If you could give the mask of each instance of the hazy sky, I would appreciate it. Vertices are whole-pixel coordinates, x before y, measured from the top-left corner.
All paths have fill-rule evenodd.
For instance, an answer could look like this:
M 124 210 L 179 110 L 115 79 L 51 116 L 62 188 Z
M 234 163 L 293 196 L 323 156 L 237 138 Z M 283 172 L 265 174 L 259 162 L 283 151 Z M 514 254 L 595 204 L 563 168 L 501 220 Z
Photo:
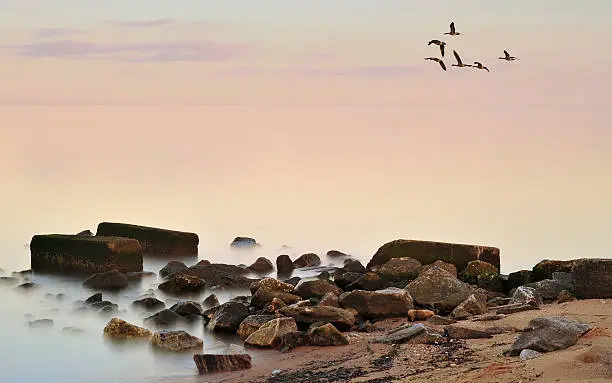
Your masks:
M 338 247 L 368 257 L 383 243 L 398 237 L 486 244 L 502 248 L 502 270 L 508 272 L 546 258 L 609 256 L 612 251 L 612 110 L 611 33 L 612 2 L 555 0 L 493 2 L 481 0 L 414 2 L 389 0 L 279 1 L 132 0 L 128 1 L 59 0 L 0 0 L 0 169 L 4 183 L 0 191 L 0 260 L 28 259 L 23 246 L 35 232 L 76 232 L 108 219 L 199 232 L 203 248 L 224 246 L 236 235 L 252 235 L 275 249 L 285 243 L 307 248 Z M 440 53 L 426 42 L 435 38 L 447 40 L 446 73 L 437 64 L 423 59 Z M 454 48 L 466 62 L 482 61 L 492 72 L 450 67 Z M 521 59 L 510 63 L 497 59 L 505 48 Z M 453 19 L 461 36 L 443 35 Z

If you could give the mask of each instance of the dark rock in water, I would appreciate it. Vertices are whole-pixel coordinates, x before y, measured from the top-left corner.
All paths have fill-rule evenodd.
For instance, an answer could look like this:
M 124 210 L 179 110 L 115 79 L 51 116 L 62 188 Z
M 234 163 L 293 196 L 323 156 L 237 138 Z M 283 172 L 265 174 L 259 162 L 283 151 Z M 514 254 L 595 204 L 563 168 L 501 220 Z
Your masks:
M 537 282 L 541 280 L 548 279 L 552 279 L 552 272 L 566 272 L 571 273 L 575 261 L 571 260 L 567 261 L 547 260 L 543 260 L 535 265 L 532 270 L 530 278 L 530 282 Z
M 154 311 L 162 309 L 165 307 L 165 303 L 156 298 L 151 297 L 147 297 L 142 299 L 136 300 L 132 303 L 132 306 L 135 307 L 143 309 L 149 311 Z
M 363 274 L 352 272 L 344 272 L 337 276 L 334 276 L 334 282 L 341 288 L 347 292 L 348 288 L 346 288 L 354 282 L 363 277 Z
M 306 253 L 308 254 L 304 254 L 299 257 L 293 262 L 293 266 L 296 268 L 302 268 L 314 266 L 318 266 L 322 263 L 318 255 L 313 253 Z
M 339 288 L 334 282 L 327 280 L 315 279 L 317 280 L 301 280 L 295 288 L 295 294 L 305 299 L 314 298 L 319 298 L 323 297 L 326 293 L 330 292 L 339 295 L 343 293 L 342 289 Z
M 244 304 L 235 302 L 227 302 L 217 307 L 214 312 L 207 327 L 210 330 L 218 332 L 228 332 L 235 333 L 239 327 L 240 323 L 249 315 L 248 308 Z
M 248 267 L 248 269 L 256 273 L 261 275 L 270 273 L 270 272 L 274 271 L 274 267 L 271 261 L 264 257 L 259 257 L 253 264 Z
M 522 350 L 529 349 L 541 352 L 548 352 L 567 348 L 575 344 L 579 338 L 587 332 L 592 329 L 591 325 L 578 322 L 561 317 L 548 316 L 536 318 L 530 321 L 527 326 L 512 346 L 510 350 L 510 355 L 514 356 L 519 355 Z
M 350 308 L 354 309 L 365 318 L 379 318 L 399 316 L 405 316 L 409 310 L 413 308 L 413 300 L 407 290 L 395 288 L 388 288 L 388 289 L 372 291 L 356 290 L 344 293 L 339 298 L 339 303 L 344 308 Z
M 182 257 L 196 256 L 198 252 L 199 237 L 196 233 L 185 232 L 120 223 L 115 223 L 103 222 L 98 225 L 97 232 L 97 236 L 110 236 L 131 238 L 139 241 L 142 246 L 142 250 L 144 254 L 158 256 L 184 256 Z
M 331 277 L 330 273 L 327 271 L 322 271 L 317 277 L 318 279 L 329 280 Z
M 253 248 L 261 246 L 256 242 L 257 241 L 253 238 L 247 237 L 240 237 L 241 236 L 234 238 L 234 239 L 230 245 L 230 247 L 235 248 Z
M 279 313 L 285 316 L 293 317 L 300 328 L 307 328 L 312 324 L 318 322 L 331 323 L 337 328 L 342 331 L 348 331 L 355 323 L 355 319 L 354 314 L 344 309 L 327 306 L 305 307 L 296 307 L 288 306 L 280 309 Z
M 210 264 L 201 266 L 195 265 L 182 272 L 182 274 L 193 275 L 205 281 L 207 285 L 211 287 L 215 286 L 222 287 L 244 289 L 249 288 L 252 282 L 257 280 L 245 277 L 243 276 L 249 273 L 249 270 L 247 269 L 232 265 L 220 264 Z
M 367 265 L 367 269 L 370 270 L 377 265 L 382 265 L 392 258 L 398 258 L 409 257 L 417 260 L 424 265 L 430 264 L 438 260 L 442 260 L 456 266 L 460 273 L 467 265 L 471 261 L 476 260 L 480 260 L 493 264 L 499 271 L 500 267 L 500 252 L 498 248 L 482 246 L 425 241 L 399 239 L 394 241 L 387 243 L 380 247 Z
M 250 315 L 241 322 L 237 331 L 237 334 L 240 338 L 245 339 L 249 337 L 253 333 L 259 329 L 262 325 L 276 318 L 274 315 Z
M 256 307 L 263 308 L 271 302 L 275 298 L 282 300 L 284 303 L 289 304 L 295 303 L 301 300 L 300 296 L 289 293 L 278 291 L 271 290 L 266 287 L 260 287 L 253 296 L 251 300 L 251 304 Z
M 97 302 L 101 302 L 103 297 L 102 293 L 95 293 L 84 301 L 83 303 L 87 305 L 89 305 Z
M 335 327 L 332 324 L 328 323 L 317 327 L 311 328 L 307 331 L 304 337 L 304 343 L 307 345 L 323 347 L 332 346 L 337 346 L 348 345 L 349 343 L 348 339 Z
M 582 299 L 593 299 L 597 298 L 602 299 L 612 298 L 612 259 L 580 259 L 575 261 L 575 265 L 572 272 L 575 286 L 575 293 L 577 298 Z
M 438 309 L 443 313 L 452 311 L 456 307 L 468 298 L 474 292 L 474 288 L 468 284 L 460 281 L 449 273 L 437 267 L 433 267 L 428 270 L 420 274 L 418 278 L 410 283 L 406 288 L 416 303 L 426 307 L 432 307 Z
M 270 290 L 283 292 L 288 293 L 293 293 L 295 286 L 291 284 L 279 281 L 273 278 L 264 278 L 260 280 L 255 282 L 250 285 L 250 290 L 252 294 L 256 293 L 258 289 L 264 287 Z
M 12 285 L 16 285 L 19 281 L 17 278 L 11 277 L 0 277 L 0 284 L 3 285 L 11 286 Z
M 353 273 L 360 273 L 362 274 L 366 272 L 365 268 L 360 261 L 352 259 L 346 259 L 344 262 L 344 266 L 340 269 L 342 273 L 352 272 Z
M 57 299 L 55 300 L 61 301 L 65 300 L 67 298 L 66 294 L 62 293 L 57 293 L 59 294 L 56 294 L 55 298 Z
M 491 334 L 487 332 L 470 328 L 451 325 L 444 328 L 445 336 L 454 339 L 473 339 L 492 338 Z
M 88 278 L 83 282 L 83 286 L 93 289 L 100 290 L 118 290 L 124 288 L 128 286 L 128 281 L 126 276 L 122 273 L 117 270 L 113 270 L 102 273 L 94 274 Z
M 151 316 L 144 319 L 143 323 L 147 326 L 161 327 L 172 326 L 186 323 L 186 320 L 181 316 L 172 311 L 165 309 Z
M 64 327 L 60 330 L 64 333 L 68 333 L 74 335 L 80 334 L 86 332 L 83 329 L 75 327 Z
M 164 331 L 156 332 L 151 338 L 151 343 L 156 346 L 164 350 L 175 352 L 187 351 L 202 350 L 203 346 L 203 340 L 191 335 L 184 331 L 180 330 L 176 331 Z
M 136 239 L 96 236 L 90 237 L 71 235 L 53 235 L 36 235 L 32 238 L 30 246 L 31 254 L 31 266 L 34 271 L 57 272 L 68 274 L 83 274 L 87 275 L 114 270 L 122 272 L 143 271 L 143 251 L 141 245 Z
M 81 236 L 90 237 L 95 235 L 88 229 L 83 231 L 82 231 L 76 234 L 77 236 Z
M 202 307 L 198 303 L 190 301 L 183 302 L 179 302 L 170 307 L 170 310 L 174 312 L 179 315 L 184 316 L 184 317 L 193 314 L 198 315 L 202 315 Z
M 205 290 L 206 285 L 205 281 L 195 276 L 186 274 L 182 272 L 171 275 L 167 281 L 163 283 L 158 286 L 159 290 L 163 291 L 167 293 L 176 294 L 180 294 L 202 292 Z
M 103 332 L 104 335 L 110 338 L 119 340 L 134 339 L 143 339 L 148 340 L 153 334 L 148 330 L 138 326 L 136 326 L 118 318 L 112 318 L 107 324 L 104 329 Z
M 209 308 L 218 306 L 220 303 L 217 296 L 215 294 L 211 294 L 211 295 L 204 299 L 203 303 L 205 307 Z
M 36 283 L 32 282 L 27 282 L 14 287 L 14 289 L 23 290 L 32 290 L 40 288 L 38 287 L 40 286 Z
M 287 276 L 291 275 L 291 274 L 295 268 L 294 264 L 293 263 L 288 255 L 279 255 L 276 260 L 277 272 L 279 276 Z
M 227 372 L 247 369 L 251 368 L 251 357 L 247 354 L 194 354 L 193 358 L 200 374 L 207 374 L 219 372 Z
M 531 274 L 531 270 L 522 270 L 508 274 L 508 279 L 506 285 L 506 293 L 520 286 L 523 286 L 530 282 Z
M 340 251 L 336 250 L 331 250 L 327 252 L 326 255 L 331 258 L 348 257 L 349 255 Z
M 37 320 L 29 321 L 27 325 L 31 328 L 46 328 L 51 327 L 54 325 L 54 321 L 50 319 L 39 319 Z
M 137 281 L 141 280 L 145 278 L 152 278 L 157 276 L 157 274 L 153 272 L 147 271 L 143 271 L 141 272 L 129 272 L 125 273 L 126 277 L 131 281 Z
M 159 271 L 159 275 L 163 278 L 165 278 L 177 272 L 182 271 L 188 269 L 188 268 L 183 262 L 177 261 L 171 261 Z
M 285 283 L 293 285 L 295 287 L 301 280 L 301 278 L 297 276 L 290 278 L 284 281 Z
M 89 308 L 96 310 L 98 310 L 102 309 L 106 307 L 110 307 L 109 311 L 117 311 L 118 309 L 118 305 L 109 301 L 96 301 L 98 302 L 94 302 L 89 305 Z

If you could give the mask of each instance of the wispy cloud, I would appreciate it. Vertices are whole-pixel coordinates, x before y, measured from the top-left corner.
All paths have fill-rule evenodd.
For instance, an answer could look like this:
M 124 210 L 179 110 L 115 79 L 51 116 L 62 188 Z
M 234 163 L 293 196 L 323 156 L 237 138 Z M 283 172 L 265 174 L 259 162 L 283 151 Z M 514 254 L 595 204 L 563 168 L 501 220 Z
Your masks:
M 70 40 L 61 40 L 57 41 L 39 41 L 28 44 L 12 45 L 0 45 L 0 49 L 25 57 L 40 58 L 54 58 L 90 60 L 149 62 L 196 61 L 217 61 L 228 60 L 238 56 L 242 56 L 250 52 L 251 47 L 246 44 L 213 42 L 209 41 L 179 41 L 159 43 L 155 42 L 131 43 L 109 43 L 105 44 Z
M 252 76 L 263 75 L 273 75 L 284 74 L 306 76 L 313 76 L 336 77 L 346 76 L 351 77 L 389 78 L 404 77 L 416 74 L 420 71 L 420 67 L 413 65 L 373 65 L 365 66 L 323 67 L 314 67 L 300 66 L 280 68 L 237 67 L 230 69 L 229 73 L 236 75 Z
M 54 38 L 81 35 L 85 33 L 83 30 L 67 28 L 42 28 L 34 30 L 33 34 L 35 38 Z
M 170 18 L 162 18 L 164 19 L 141 20 L 115 20 L 107 21 L 108 24 L 124 27 L 141 28 L 147 28 L 172 25 L 177 24 L 178 20 Z

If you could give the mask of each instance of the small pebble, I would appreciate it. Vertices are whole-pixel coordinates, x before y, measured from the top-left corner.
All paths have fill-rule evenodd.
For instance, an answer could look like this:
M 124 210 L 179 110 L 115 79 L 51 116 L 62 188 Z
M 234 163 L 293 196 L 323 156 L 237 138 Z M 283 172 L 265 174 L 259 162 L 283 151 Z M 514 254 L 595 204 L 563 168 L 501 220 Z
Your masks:
M 275 369 L 277 370 L 272 371 L 272 375 L 274 376 L 279 374 L 283 371 L 279 369 Z

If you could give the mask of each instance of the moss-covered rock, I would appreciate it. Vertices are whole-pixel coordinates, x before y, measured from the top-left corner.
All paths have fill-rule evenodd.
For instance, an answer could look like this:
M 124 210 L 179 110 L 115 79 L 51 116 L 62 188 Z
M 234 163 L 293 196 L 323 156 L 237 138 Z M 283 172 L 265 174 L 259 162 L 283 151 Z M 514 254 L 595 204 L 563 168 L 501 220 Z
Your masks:
M 473 284 L 477 284 L 480 276 L 484 277 L 484 279 L 493 279 L 497 275 L 499 275 L 499 270 L 493 265 L 489 263 L 482 261 L 478 260 L 474 260 L 469 262 L 465 269 L 459 274 L 459 279 L 467 283 Z
M 125 238 L 51 234 L 49 235 L 34 235 L 30 243 L 31 259 L 31 266 L 34 271 L 49 272 L 58 272 L 68 274 L 82 274 L 87 275 L 109 271 L 115 269 L 121 272 L 143 271 L 143 253 L 141 245 L 137 240 Z
M 530 282 L 537 282 L 546 279 L 552 279 L 552 272 L 564 272 L 571 273 L 575 262 L 574 260 L 565 261 L 555 260 L 543 260 L 535 265 L 532 270 L 530 277 Z
M 138 240 L 142 247 L 143 252 L 148 255 L 167 256 L 196 256 L 198 252 L 199 237 L 196 233 L 185 232 L 142 226 L 120 223 L 103 222 L 98 225 L 97 232 L 97 236 L 110 236 L 130 238 Z

